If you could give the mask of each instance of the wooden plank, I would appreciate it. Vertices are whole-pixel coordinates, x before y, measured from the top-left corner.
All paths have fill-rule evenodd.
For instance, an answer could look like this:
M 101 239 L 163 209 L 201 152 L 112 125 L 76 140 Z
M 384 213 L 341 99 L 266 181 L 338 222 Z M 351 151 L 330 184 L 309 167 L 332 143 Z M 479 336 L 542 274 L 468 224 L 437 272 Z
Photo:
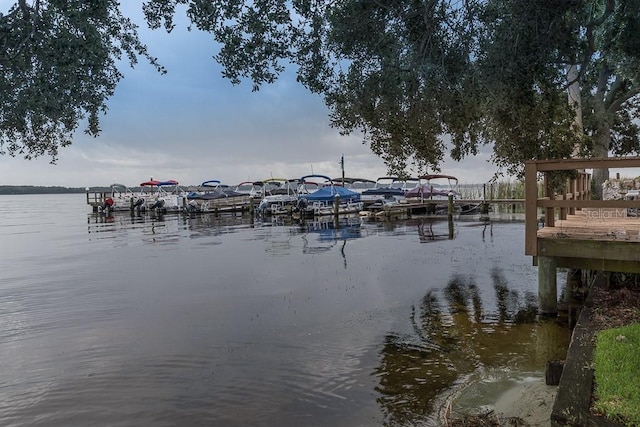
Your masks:
M 621 218 L 617 219 L 602 219 L 598 220 L 594 219 L 569 219 L 557 222 L 555 227 L 546 227 L 540 230 L 542 233 L 546 233 L 545 229 L 554 229 L 551 231 L 560 231 L 568 229 L 582 229 L 586 231 L 592 231 L 601 232 L 604 234 L 608 234 L 611 232 L 617 232 L 621 230 L 636 231 L 640 230 L 640 221 L 631 222 L 630 219 L 636 219 L 634 218 Z
M 564 208 L 620 208 L 640 208 L 640 200 L 560 200 L 556 199 L 552 200 L 542 198 L 537 200 L 538 207 L 549 208 L 553 208 L 557 207 Z
M 614 157 L 610 158 L 594 158 L 572 159 L 564 159 L 542 160 L 525 162 L 525 168 L 529 163 L 533 163 L 536 169 L 541 172 L 563 170 L 584 169 L 617 168 L 640 167 L 640 157 Z
M 561 239 L 539 238 L 537 252 L 539 256 L 558 257 L 583 258 L 601 260 L 616 260 L 634 262 L 640 267 L 640 244 L 636 241 L 616 240 L 575 239 L 571 238 Z
M 566 268 L 587 270 L 600 271 L 607 271 L 640 274 L 640 266 L 638 262 L 634 261 L 629 261 L 605 259 L 592 259 L 582 258 L 560 257 L 555 257 L 557 268 Z
M 626 242 L 640 242 L 640 230 L 620 230 L 607 233 L 584 231 L 577 229 L 560 229 L 556 228 L 557 232 L 547 232 L 538 234 L 538 239 L 553 239 L 564 240 L 568 239 L 575 240 L 589 240 L 587 241 L 599 240 L 605 242 L 617 242 L 621 241 Z

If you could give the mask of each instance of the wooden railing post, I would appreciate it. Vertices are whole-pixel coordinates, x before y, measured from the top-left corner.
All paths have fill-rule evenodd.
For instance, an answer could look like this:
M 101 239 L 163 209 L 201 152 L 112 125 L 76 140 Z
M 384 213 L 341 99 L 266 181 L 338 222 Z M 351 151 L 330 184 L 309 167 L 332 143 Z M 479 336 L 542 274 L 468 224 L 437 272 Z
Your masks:
M 532 161 L 525 163 L 525 254 L 535 256 L 537 255 L 537 204 L 538 196 L 537 173 L 536 163 Z
M 579 177 L 575 178 L 572 178 L 569 182 L 570 191 L 572 200 L 576 200 L 580 197 L 577 193 L 577 189 L 578 181 Z M 569 208 L 569 215 L 574 215 L 576 210 L 574 207 L 570 207 L 572 208 Z
M 559 215 L 559 219 L 562 220 L 566 220 L 567 214 L 567 208 L 561 207 L 560 210 Z M 567 200 L 568 198 L 568 191 L 567 193 L 568 182 L 567 182 L 564 187 L 562 191 L 562 200 Z
M 545 222 L 544 226 L 553 227 L 555 222 L 555 207 L 547 207 L 545 210 Z M 551 200 L 555 200 L 555 194 L 552 188 L 548 178 L 548 173 L 544 173 L 544 184 L 545 198 Z

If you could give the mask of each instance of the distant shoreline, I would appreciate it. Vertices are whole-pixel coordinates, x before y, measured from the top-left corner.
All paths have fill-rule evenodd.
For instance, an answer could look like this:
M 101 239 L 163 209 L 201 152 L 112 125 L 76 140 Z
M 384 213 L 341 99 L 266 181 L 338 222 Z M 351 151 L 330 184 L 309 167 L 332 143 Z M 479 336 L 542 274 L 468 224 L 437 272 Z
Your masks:
M 22 186 L 0 185 L 0 195 L 42 194 L 58 194 L 81 193 L 86 193 L 86 188 L 82 187 L 72 187 L 50 186 L 32 186 L 26 185 Z M 102 191 L 102 186 L 89 189 L 92 191 Z

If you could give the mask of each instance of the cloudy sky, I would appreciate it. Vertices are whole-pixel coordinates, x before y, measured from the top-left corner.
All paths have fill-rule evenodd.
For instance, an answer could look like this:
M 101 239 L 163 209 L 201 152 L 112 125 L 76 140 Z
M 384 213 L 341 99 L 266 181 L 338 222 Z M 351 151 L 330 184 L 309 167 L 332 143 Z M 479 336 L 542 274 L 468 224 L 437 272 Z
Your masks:
M 53 185 L 79 187 L 106 185 L 116 182 L 134 186 L 152 177 L 161 180 L 174 179 L 185 185 L 198 184 L 206 180 L 217 179 L 229 184 L 275 177 L 293 178 L 312 173 L 340 177 L 339 157 L 344 154 L 346 175 L 374 179 L 387 173 L 382 160 L 372 154 L 357 135 L 342 136 L 328 125 L 328 111 L 321 98 L 308 92 L 296 82 L 292 70 L 276 83 L 253 93 L 249 83 L 235 86 L 221 77 L 221 69 L 211 58 L 218 51 L 210 35 L 186 29 L 186 17 L 169 36 L 163 30 L 151 31 L 140 21 L 139 2 L 135 7 L 129 3 L 125 12 L 141 23 L 141 37 L 151 52 L 168 70 L 167 75 L 160 75 L 148 64 L 141 62 L 134 69 L 124 68 L 125 76 L 108 105 L 108 114 L 102 117 L 100 137 L 93 139 L 79 131 L 72 146 L 61 150 L 57 164 L 52 166 L 47 158 L 29 161 L 0 155 L 0 185 Z M 489 153 L 459 163 L 446 159 L 441 172 L 458 176 L 461 183 L 482 183 L 492 178 L 497 168 L 488 162 Z M 13 1 L 0 0 L 0 11 L 6 12 Z

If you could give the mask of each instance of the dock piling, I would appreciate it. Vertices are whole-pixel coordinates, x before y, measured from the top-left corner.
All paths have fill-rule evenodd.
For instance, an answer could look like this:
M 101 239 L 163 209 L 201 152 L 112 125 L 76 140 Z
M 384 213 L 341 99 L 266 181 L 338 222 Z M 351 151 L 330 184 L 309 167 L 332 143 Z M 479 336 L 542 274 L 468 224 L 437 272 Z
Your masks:
M 538 275 L 539 311 L 545 315 L 556 315 L 558 310 L 557 291 L 557 282 L 556 269 L 557 263 L 555 257 L 539 256 L 538 259 Z

